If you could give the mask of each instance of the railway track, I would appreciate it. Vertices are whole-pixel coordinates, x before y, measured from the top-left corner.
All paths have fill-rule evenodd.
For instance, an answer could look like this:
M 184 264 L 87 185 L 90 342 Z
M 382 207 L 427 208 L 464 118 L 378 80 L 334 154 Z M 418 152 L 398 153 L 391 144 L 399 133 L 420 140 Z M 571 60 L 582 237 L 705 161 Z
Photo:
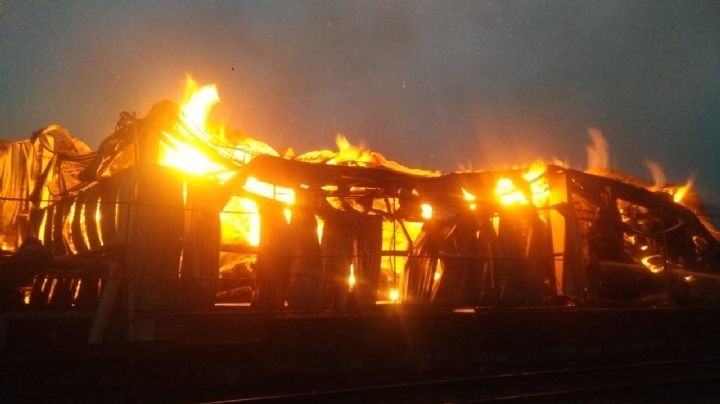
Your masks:
M 597 367 L 578 367 L 549 370 L 518 372 L 455 378 L 437 379 L 395 384 L 362 386 L 353 388 L 271 395 L 241 397 L 209 402 L 213 404 L 260 402 L 478 402 L 603 402 L 630 401 L 634 402 L 703 401 L 712 402 L 720 398 L 720 357 L 700 360 L 659 361 Z

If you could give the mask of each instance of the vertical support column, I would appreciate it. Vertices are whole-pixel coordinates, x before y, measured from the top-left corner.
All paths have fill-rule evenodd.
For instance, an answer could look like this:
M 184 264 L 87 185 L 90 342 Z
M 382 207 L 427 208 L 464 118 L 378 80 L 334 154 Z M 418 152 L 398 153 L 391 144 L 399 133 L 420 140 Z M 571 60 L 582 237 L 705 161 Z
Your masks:
M 322 287 L 323 281 L 322 276 L 323 270 L 321 260 L 320 246 L 317 237 L 316 222 L 314 212 L 309 207 L 309 201 L 300 199 L 294 209 L 290 226 L 292 255 L 290 280 L 287 299 L 290 310 L 309 312 L 318 311 L 322 308 Z
M 214 305 L 219 273 L 219 267 L 220 225 L 219 212 L 226 201 L 218 185 L 205 179 L 196 178 L 186 181 L 186 195 L 184 215 L 185 219 L 183 241 L 183 249 L 179 272 L 181 288 L 180 299 L 180 305 L 185 308 L 198 309 L 208 308 Z
M 381 269 L 382 231 L 382 216 L 363 215 L 358 217 L 357 236 L 357 244 L 358 262 L 356 274 L 357 282 L 355 289 L 356 301 L 359 308 L 368 308 L 374 306 L 377 299 L 378 285 Z
M 552 248 L 554 259 L 556 293 L 560 295 L 564 295 L 581 300 L 585 298 L 586 281 L 579 246 L 579 238 L 575 212 L 572 202 L 572 197 L 568 182 L 569 178 L 566 171 L 557 167 L 550 167 L 547 174 L 550 187 L 550 206 L 554 207 L 550 211 L 550 222 L 552 234 Z
M 136 285 L 135 296 L 137 308 L 150 309 L 168 309 L 177 307 L 178 266 L 182 243 L 184 221 L 182 199 L 182 182 L 173 170 L 158 167 L 147 166 L 137 177 L 137 198 L 132 210 L 130 233 L 130 260 L 128 264 Z
M 550 190 L 549 205 L 553 207 L 549 210 L 549 222 L 552 235 L 552 249 L 555 284 L 555 292 L 559 295 L 565 295 L 572 289 L 572 285 L 566 285 L 564 281 L 565 277 L 566 245 L 566 217 L 563 215 L 566 214 L 568 201 L 567 178 L 564 172 L 554 171 L 554 167 L 549 167 L 547 174 Z
M 280 205 L 269 201 L 259 204 L 260 214 L 260 242 L 258 250 L 257 269 L 257 276 L 258 288 L 251 306 L 256 310 L 269 312 L 284 309 L 290 274 L 291 259 L 290 254 L 290 242 L 288 228 Z
M 347 307 L 348 293 L 348 277 L 350 265 L 353 263 L 354 245 L 353 237 L 355 232 L 353 219 L 351 215 L 337 211 L 330 211 L 330 213 L 322 218 L 325 222 L 321 247 L 323 272 L 323 285 L 324 307 L 343 310 Z

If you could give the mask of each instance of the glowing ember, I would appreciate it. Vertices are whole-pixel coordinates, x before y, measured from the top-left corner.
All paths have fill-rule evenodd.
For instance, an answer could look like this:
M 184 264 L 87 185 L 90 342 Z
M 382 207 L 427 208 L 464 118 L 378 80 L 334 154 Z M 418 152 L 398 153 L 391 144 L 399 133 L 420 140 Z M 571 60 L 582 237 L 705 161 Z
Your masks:
M 658 255 L 647 256 L 642 258 L 641 261 L 644 266 L 653 273 L 659 273 L 663 271 L 664 265 L 662 256 Z
M 81 235 L 84 242 L 85 246 L 90 247 L 91 244 L 90 244 L 85 217 L 86 206 L 87 205 L 83 204 L 80 211 L 79 224 Z
M 71 300 L 75 301 L 78 299 L 79 295 L 82 285 L 82 279 L 78 279 L 73 296 L 73 299 Z
M 100 198 L 96 206 L 95 217 L 95 222 L 98 226 L 99 227 L 101 223 L 101 207 L 102 201 Z M 101 245 L 105 245 L 105 243 L 103 238 L 102 231 L 98 231 L 98 237 Z
M 66 220 L 64 224 L 64 233 L 69 235 L 66 240 L 67 240 L 67 244 L 68 248 L 72 254 L 77 254 L 78 250 L 73 240 L 73 231 L 72 226 L 75 215 L 76 209 L 76 203 L 74 202 L 71 206 Z

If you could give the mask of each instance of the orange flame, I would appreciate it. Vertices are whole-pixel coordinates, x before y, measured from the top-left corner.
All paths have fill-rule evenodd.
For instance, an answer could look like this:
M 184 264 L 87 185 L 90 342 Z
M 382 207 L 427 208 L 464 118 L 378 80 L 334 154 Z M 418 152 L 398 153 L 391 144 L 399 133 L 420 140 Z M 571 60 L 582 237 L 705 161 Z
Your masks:
M 221 124 L 211 124 L 208 119 L 211 110 L 220 100 L 217 88 L 214 84 L 199 86 L 193 78 L 188 75 L 185 94 L 177 121 L 171 130 L 163 132 L 158 159 L 159 165 L 174 167 L 192 175 L 206 175 L 215 177 L 222 182 L 229 180 L 235 173 L 235 167 L 246 163 L 258 155 L 279 155 L 274 149 L 265 143 L 251 138 L 244 138 L 230 142 L 225 135 L 225 126 Z
M 674 202 L 678 203 L 682 203 L 684 198 L 691 189 L 694 183 L 694 178 L 689 178 L 683 186 L 678 187 L 674 189 L 672 193 Z
M 349 270 L 348 282 L 349 290 L 351 291 L 353 290 L 356 283 L 355 271 L 354 264 L 351 264 Z
M 550 187 L 545 175 L 547 168 L 544 163 L 533 163 L 530 167 L 522 176 L 530 185 L 531 193 L 532 191 L 532 201 L 535 206 L 543 206 L 547 204 L 550 196 Z
M 523 193 L 519 190 L 510 178 L 500 178 L 497 182 L 495 190 L 495 194 L 499 199 L 500 203 L 504 205 L 511 205 L 516 204 L 525 205 L 529 203 Z
M 476 199 L 477 199 L 475 195 L 469 192 L 463 188 L 461 186 L 461 190 L 463 194 L 463 199 L 468 202 L 470 202 L 468 207 L 472 210 L 476 210 L 477 206 L 476 202 L 475 204 Z
M 222 243 L 231 244 L 243 244 L 255 247 L 259 246 L 260 240 L 260 218 L 257 203 L 251 199 L 234 196 L 228 202 L 220 214 Z
M 280 202 L 282 202 L 288 205 L 293 205 L 295 202 L 295 193 L 294 189 L 275 185 L 270 183 L 258 180 L 253 177 L 248 177 L 243 188 L 247 191 L 267 198 L 274 199 Z
M 353 145 L 344 134 L 338 134 L 336 137 L 337 152 L 326 150 L 312 151 L 299 156 L 294 159 L 301 161 L 315 163 L 322 163 L 332 165 L 351 165 L 369 167 L 384 168 L 413 175 L 429 177 L 436 177 L 441 175 L 440 172 L 406 167 L 396 162 L 386 159 L 382 154 L 369 150 L 363 145 Z
M 647 160 L 646 165 L 652 176 L 654 181 L 654 185 L 650 189 L 654 191 L 661 190 L 668 193 L 672 196 L 675 203 L 683 204 L 683 201 L 685 197 L 692 188 L 694 184 L 694 178 L 692 177 L 688 178 L 685 184 L 680 186 L 666 186 L 666 177 L 661 165 L 658 163 L 653 161 Z
M 388 296 L 390 301 L 394 303 L 399 301 L 400 295 L 399 290 L 396 288 L 394 288 L 389 291 L 389 295 Z
M 521 174 L 522 179 L 528 183 L 531 193 L 529 202 L 527 197 L 515 183 L 513 179 L 505 177 L 498 179 L 494 192 L 499 201 L 503 205 L 526 205 L 532 202 L 534 206 L 543 206 L 547 204 L 550 194 L 550 187 L 545 175 L 547 168 L 544 163 L 533 163 L 526 171 Z
M 324 224 L 325 224 L 324 220 L 317 215 L 315 215 L 317 225 L 316 226 L 316 230 L 318 241 L 318 243 L 322 244 L 322 241 L 324 229 Z
M 224 137 L 224 126 L 217 126 L 215 131 L 211 134 L 207 119 L 212 107 L 220 101 L 216 85 L 207 85 L 199 87 L 193 78 L 188 75 L 184 99 L 179 114 L 178 121 L 171 132 L 163 132 L 159 160 L 160 165 L 174 167 L 192 175 L 215 175 L 224 182 L 234 175 L 225 164 L 218 162 L 216 158 L 212 158 L 202 149 L 212 145 L 214 140 Z
M 361 144 L 358 146 L 353 146 L 343 134 L 338 134 L 336 137 L 336 144 L 338 148 L 338 153 L 326 163 L 332 165 L 354 164 L 365 165 L 361 163 L 374 163 L 377 165 L 382 165 L 384 158 L 379 154 L 370 152 Z
M 650 272 L 658 274 L 664 270 L 664 264 L 662 261 L 662 256 L 658 255 L 652 255 L 641 258 L 641 262 Z
M 421 206 L 421 217 L 427 220 L 431 219 L 433 215 L 433 206 L 427 203 L 422 203 Z

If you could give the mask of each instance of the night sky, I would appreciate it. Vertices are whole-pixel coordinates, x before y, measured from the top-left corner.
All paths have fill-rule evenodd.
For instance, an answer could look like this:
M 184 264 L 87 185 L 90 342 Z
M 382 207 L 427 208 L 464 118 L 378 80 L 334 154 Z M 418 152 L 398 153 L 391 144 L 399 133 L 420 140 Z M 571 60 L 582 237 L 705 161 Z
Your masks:
M 670 181 L 681 182 L 695 173 L 698 191 L 716 205 L 720 199 L 720 3 L 653 1 L 511 1 L 463 2 L 459 1 L 195 2 L 162 1 L 62 2 L 0 1 L 0 138 L 21 140 L 48 123 L 59 123 L 95 148 L 112 130 L 121 111 L 134 111 L 143 117 L 157 100 L 181 98 L 186 72 L 204 83 L 217 82 L 222 100 L 214 117 L 250 136 L 261 138 L 280 150 L 290 146 L 297 152 L 332 147 L 338 131 L 406 165 L 450 171 L 463 167 L 489 168 L 555 157 L 583 169 L 589 126 L 601 130 L 610 144 L 612 166 L 649 179 L 643 160 L 651 159 L 662 164 Z

